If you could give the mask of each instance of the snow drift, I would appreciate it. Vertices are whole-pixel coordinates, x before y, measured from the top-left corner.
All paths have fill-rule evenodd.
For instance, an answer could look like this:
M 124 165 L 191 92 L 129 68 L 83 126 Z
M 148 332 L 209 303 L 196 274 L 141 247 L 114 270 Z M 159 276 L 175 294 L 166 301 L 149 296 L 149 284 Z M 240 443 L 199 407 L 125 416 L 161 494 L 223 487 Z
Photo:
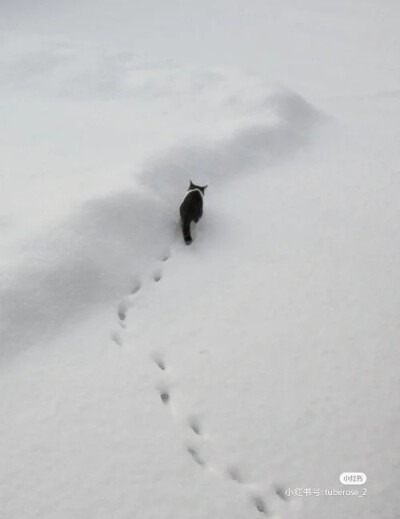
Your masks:
M 60 328 L 87 317 L 97 308 L 120 297 L 127 284 L 132 284 L 148 262 L 162 255 L 177 233 L 177 209 L 190 178 L 201 183 L 210 183 L 213 188 L 225 186 L 237 177 L 248 175 L 260 164 L 264 164 L 266 176 L 270 166 L 288 158 L 308 142 L 315 124 L 321 117 L 316 110 L 299 96 L 293 93 L 265 88 L 263 94 L 259 92 L 258 111 L 255 123 L 249 124 L 248 119 L 225 137 L 217 139 L 188 139 L 166 150 L 161 150 L 146 160 L 139 175 L 135 175 L 137 189 L 128 186 L 122 191 L 84 202 L 67 218 L 54 225 L 24 248 L 24 260 L 18 268 L 10 269 L 1 286 L 3 342 L 0 354 L 7 355 L 39 340 L 46 340 Z M 65 82 L 52 71 L 59 68 L 66 74 L 64 49 L 50 47 L 51 51 L 47 47 L 29 51 L 36 57 L 31 62 L 30 70 L 32 81 L 51 71 L 50 84 L 45 87 L 54 89 Z M 24 59 L 14 57 L 12 70 L 23 69 L 27 57 L 24 53 Z M 124 66 L 125 78 L 138 69 L 129 69 L 126 55 Z M 20 87 L 17 71 L 8 78 Z M 160 81 L 164 74 L 160 77 L 151 69 L 148 75 Z M 97 84 L 103 84 L 95 74 L 90 79 Z M 119 91 L 113 91 L 113 97 L 120 95 Z M 77 77 L 80 87 L 82 92 L 81 77 Z

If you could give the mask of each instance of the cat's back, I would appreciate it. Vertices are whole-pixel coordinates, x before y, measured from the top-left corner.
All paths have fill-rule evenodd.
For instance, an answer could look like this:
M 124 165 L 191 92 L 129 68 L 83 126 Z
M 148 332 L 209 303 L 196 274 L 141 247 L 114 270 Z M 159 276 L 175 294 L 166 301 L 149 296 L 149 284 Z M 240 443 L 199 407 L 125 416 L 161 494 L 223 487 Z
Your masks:
M 181 204 L 181 210 L 187 208 L 202 206 L 203 202 L 202 194 L 197 190 L 191 190 L 193 191 L 188 191 L 183 200 Z

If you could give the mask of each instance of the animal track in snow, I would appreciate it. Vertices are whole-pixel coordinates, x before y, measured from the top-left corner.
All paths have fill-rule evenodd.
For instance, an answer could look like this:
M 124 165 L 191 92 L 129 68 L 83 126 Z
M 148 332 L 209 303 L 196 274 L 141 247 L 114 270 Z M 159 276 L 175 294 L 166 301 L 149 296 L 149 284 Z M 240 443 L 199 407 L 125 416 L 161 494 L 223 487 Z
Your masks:
M 192 443 L 185 446 L 186 451 L 197 465 L 222 478 L 230 480 L 238 485 L 257 511 L 266 516 L 270 516 L 269 507 L 266 500 L 261 493 L 254 493 L 255 489 L 253 485 L 246 484 L 238 467 L 233 465 L 226 468 L 220 468 L 212 464 L 212 460 L 206 461 L 200 451 L 198 446 L 194 447 Z M 194 414 L 186 415 L 178 409 L 176 409 L 174 399 L 172 398 L 168 382 L 165 379 L 155 387 L 162 403 L 168 410 L 172 417 L 181 416 L 180 423 L 190 429 L 199 439 L 200 443 L 199 447 L 204 447 L 206 439 L 203 430 L 203 425 L 198 417 Z M 141 289 L 141 283 L 137 278 L 131 287 L 129 295 L 124 297 L 117 307 L 118 323 L 121 328 L 126 329 L 128 313 L 134 299 L 134 295 Z M 163 373 L 162 378 L 166 377 L 167 365 L 163 354 L 158 351 L 154 351 L 150 354 L 150 358 L 155 366 Z M 153 281 L 157 283 L 161 280 L 163 273 L 159 262 L 166 262 L 170 257 L 170 251 L 168 251 L 158 259 L 159 265 L 154 268 L 152 275 Z M 280 484 L 273 487 L 276 496 L 282 501 L 289 503 L 284 489 Z M 123 345 L 123 336 L 120 331 L 114 330 L 111 335 L 113 342 L 122 348 Z M 195 441 L 193 436 L 191 441 Z
M 190 427 L 195 434 L 200 436 L 202 432 L 200 422 L 197 417 L 193 416 L 192 416 L 188 418 L 188 423 Z
M 160 269 L 157 269 L 153 274 L 153 279 L 155 282 L 159 282 L 162 278 L 162 273 Z
M 128 307 L 125 301 L 123 301 L 119 304 L 118 311 L 118 317 L 122 324 L 125 321 L 127 314 Z
M 265 502 L 262 497 L 261 497 L 258 495 L 253 495 L 251 499 L 251 500 L 257 511 L 266 515 L 267 513 L 267 508 Z
M 136 281 L 133 285 L 130 292 L 132 296 L 133 295 L 136 294 L 141 288 L 141 283 L 138 281 Z
M 164 405 L 166 405 L 170 403 L 170 394 L 169 390 L 165 387 L 162 386 L 158 388 L 158 389 L 161 400 Z
M 236 467 L 230 467 L 227 469 L 227 473 L 230 479 L 238 483 L 242 483 L 243 481 L 241 474 L 238 468 Z
M 119 346 L 122 346 L 123 342 L 121 336 L 118 331 L 113 331 L 111 335 L 112 340 Z
M 285 488 L 283 486 L 279 485 L 275 485 L 275 487 L 274 489 L 277 496 L 284 501 L 289 501 L 289 499 L 285 492 Z
M 141 288 L 141 284 L 139 280 L 136 280 L 133 285 L 128 296 L 123 297 L 118 305 L 117 309 L 118 323 L 119 327 L 125 329 L 128 311 L 132 304 L 132 296 L 138 292 Z M 121 335 L 118 331 L 112 331 L 111 338 L 118 346 L 122 346 L 123 341 Z
M 152 358 L 154 362 L 160 370 L 164 371 L 166 370 L 166 366 L 165 362 L 161 356 L 161 355 L 157 353 L 153 353 L 152 356 Z
M 169 393 L 167 392 L 162 392 L 160 395 L 162 401 L 165 405 L 169 403 L 170 397 Z
M 229 479 L 239 485 L 243 493 L 250 501 L 259 514 L 270 516 L 267 500 L 259 493 L 254 493 L 254 488 L 250 491 L 248 484 L 244 482 L 241 472 L 238 467 L 233 465 L 225 469 L 220 468 L 209 463 L 200 452 L 198 447 L 189 444 L 186 448 L 187 452 L 196 464 L 205 469 L 225 479 Z M 204 447 L 205 439 L 202 424 L 197 415 L 192 414 L 180 421 L 186 424 L 196 436 L 200 438 L 201 443 Z M 168 406 L 171 413 L 177 415 L 174 412 L 173 400 L 167 385 L 162 385 L 158 387 L 159 396 L 164 406 Z M 166 372 L 166 363 L 160 352 L 152 352 L 151 357 L 153 362 L 162 372 Z M 287 501 L 283 487 L 277 484 L 274 488 L 276 495 L 283 501 Z M 178 416 L 184 414 L 178 411 Z
M 187 447 L 187 451 L 193 459 L 197 464 L 203 467 L 205 466 L 205 462 L 203 458 L 201 456 L 196 448 L 192 447 Z

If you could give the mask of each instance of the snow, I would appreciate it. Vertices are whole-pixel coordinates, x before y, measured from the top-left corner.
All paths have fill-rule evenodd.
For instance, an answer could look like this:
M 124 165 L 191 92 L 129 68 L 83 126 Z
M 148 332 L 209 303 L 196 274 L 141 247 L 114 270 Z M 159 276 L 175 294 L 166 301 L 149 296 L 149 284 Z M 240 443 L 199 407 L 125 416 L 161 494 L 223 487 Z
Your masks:
M 399 505 L 396 489 L 400 466 L 396 447 L 399 433 L 398 364 L 400 285 L 399 265 L 399 127 L 398 6 L 393 2 L 319 3 L 309 0 L 299 7 L 295 2 L 224 2 L 177 5 L 115 3 L 86 1 L 79 3 L 2 4 L 0 28 L 1 271 L 0 424 L 0 518 L 208 518 L 277 517 L 284 519 L 397 518 Z M 204 198 L 204 216 L 196 228 L 192 246 L 183 245 L 178 224 L 178 208 L 190 181 L 209 185 Z M 359 490 L 360 496 L 286 496 L 293 489 Z M 363 487 L 343 487 L 338 475 L 350 471 L 366 473 L 367 481 Z

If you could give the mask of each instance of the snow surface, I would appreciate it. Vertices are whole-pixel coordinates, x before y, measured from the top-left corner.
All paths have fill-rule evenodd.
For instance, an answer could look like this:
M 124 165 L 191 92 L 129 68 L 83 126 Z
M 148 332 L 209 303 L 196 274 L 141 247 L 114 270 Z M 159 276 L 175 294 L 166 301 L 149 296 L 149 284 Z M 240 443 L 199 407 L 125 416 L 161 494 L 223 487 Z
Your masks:
M 0 109 L 1 199 L 0 494 L 0 519 L 134 518 L 147 519 L 275 517 L 284 519 L 399 518 L 399 400 L 398 363 L 400 292 L 399 256 L 400 128 L 399 6 L 393 2 L 314 2 L 234 2 L 149 4 L 84 0 L 54 6 L 44 0 L 36 4 L 3 2 L 0 8 Z M 178 206 L 190 181 L 208 185 L 203 216 L 190 247 L 183 245 L 178 226 Z M 294 489 L 359 490 L 361 496 L 287 496 Z M 368 478 L 364 487 L 343 487 L 339 481 L 340 472 L 365 472 Z

